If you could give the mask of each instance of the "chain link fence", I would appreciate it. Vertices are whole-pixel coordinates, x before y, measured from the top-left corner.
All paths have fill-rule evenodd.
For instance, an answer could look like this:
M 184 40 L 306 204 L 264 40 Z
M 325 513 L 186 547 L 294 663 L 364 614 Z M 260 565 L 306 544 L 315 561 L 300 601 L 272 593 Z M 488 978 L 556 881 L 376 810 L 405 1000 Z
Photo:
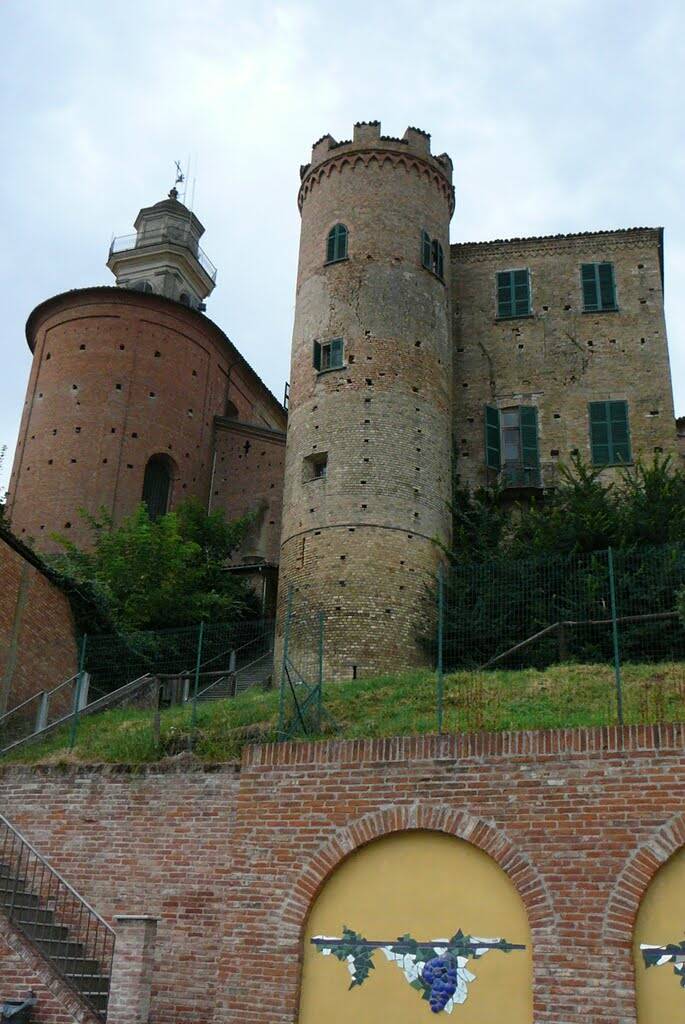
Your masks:
M 678 593 L 685 584 L 685 545 L 676 544 L 630 551 L 613 550 L 524 561 L 499 561 L 475 565 L 454 565 L 440 575 L 437 588 L 437 723 L 439 729 L 521 728 L 534 717 L 536 727 L 682 720 L 685 709 L 685 629 L 676 608 Z

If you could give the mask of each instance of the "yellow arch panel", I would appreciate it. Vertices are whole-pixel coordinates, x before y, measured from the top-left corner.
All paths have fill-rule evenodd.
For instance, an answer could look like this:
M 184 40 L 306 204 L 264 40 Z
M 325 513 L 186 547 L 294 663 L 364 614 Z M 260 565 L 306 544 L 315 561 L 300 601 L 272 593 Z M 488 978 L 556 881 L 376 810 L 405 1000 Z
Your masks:
M 641 944 L 662 947 L 685 943 L 685 847 L 670 858 L 655 876 L 642 901 L 636 921 L 634 948 L 638 1018 L 639 1024 L 682 1024 L 685 1019 L 685 988 L 680 985 L 683 974 L 676 970 L 679 961 L 662 957 L 664 963 L 646 968 Z M 685 968 L 685 955 L 682 962 Z
M 465 841 L 438 832 L 408 831 L 377 840 L 350 856 L 331 876 L 313 906 L 306 928 L 299 1024 L 417 1024 L 433 1020 L 469 1024 L 506 1020 L 508 1024 L 532 1024 L 532 954 L 530 933 L 524 904 L 507 875 L 488 855 Z M 526 949 L 506 952 L 494 948 L 464 965 L 476 978 L 466 984 L 466 1001 L 452 1005 L 452 1012 L 434 1013 L 396 963 L 389 960 L 380 948 L 372 952 L 373 967 L 363 984 L 350 988 L 351 976 L 348 964 L 322 952 L 310 942 L 316 936 L 341 937 L 345 925 L 368 940 L 386 942 L 408 934 L 419 942 L 453 937 L 458 930 L 481 939 L 505 939 Z

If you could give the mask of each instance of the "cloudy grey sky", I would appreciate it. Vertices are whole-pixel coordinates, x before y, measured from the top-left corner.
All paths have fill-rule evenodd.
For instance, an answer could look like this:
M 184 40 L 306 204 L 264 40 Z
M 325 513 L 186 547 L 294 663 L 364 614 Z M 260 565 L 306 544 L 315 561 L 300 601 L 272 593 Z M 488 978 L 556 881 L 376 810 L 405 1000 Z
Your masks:
M 384 133 L 396 135 L 412 124 L 433 133 L 433 151 L 452 154 L 458 202 L 451 232 L 455 241 L 645 225 L 666 227 L 666 302 L 677 411 L 685 412 L 685 147 L 682 97 L 685 90 L 685 2 L 677 0 L 438 0 L 421 4 L 408 0 L 203 0 L 199 3 L 158 0 L 4 0 L 0 6 L 0 170 L 4 209 L 0 264 L 3 300 L 0 441 L 10 448 L 1 479 L 9 474 L 30 363 L 23 329 L 28 312 L 44 298 L 70 288 L 113 281 L 104 264 L 111 235 L 128 233 L 139 208 L 161 199 L 172 184 L 173 160 L 193 161 L 195 211 L 206 226 L 204 246 L 220 273 L 207 309 L 279 397 L 287 376 L 298 241 L 298 165 L 308 161 L 312 142 L 326 132 L 348 139 L 354 120 L 382 119 Z

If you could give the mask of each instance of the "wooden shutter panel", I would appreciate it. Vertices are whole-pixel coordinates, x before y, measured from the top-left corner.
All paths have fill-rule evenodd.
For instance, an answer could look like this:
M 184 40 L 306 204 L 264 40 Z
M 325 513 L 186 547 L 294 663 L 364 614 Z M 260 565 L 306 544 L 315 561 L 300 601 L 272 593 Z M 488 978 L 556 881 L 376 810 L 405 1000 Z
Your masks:
M 597 270 L 600 305 L 601 310 L 616 309 L 614 276 L 612 263 L 601 263 L 597 265 Z
M 339 338 L 337 339 L 333 339 L 330 344 L 330 368 L 343 366 L 343 339 Z
M 431 269 L 432 261 L 432 249 L 430 235 L 424 230 L 421 235 L 422 257 L 422 264 L 426 269 Z
M 611 449 L 608 413 L 608 403 L 604 402 L 589 403 L 590 434 L 592 461 L 594 465 L 608 465 L 611 461 Z
M 595 264 L 583 264 L 581 268 L 581 278 L 583 294 L 583 306 L 586 311 L 595 310 L 599 310 L 599 292 Z
M 631 461 L 631 450 L 628 421 L 628 412 L 627 401 L 612 401 L 608 403 L 608 415 L 611 446 L 610 456 L 612 463 L 626 463 Z
M 527 316 L 530 312 L 530 294 L 529 273 L 527 269 L 512 272 L 513 282 L 513 313 L 517 316 Z
M 519 409 L 522 461 L 524 468 L 539 468 L 538 420 L 537 407 L 520 406 Z
M 313 341 L 313 365 L 316 370 L 319 371 L 321 370 L 321 344 L 317 341 Z
M 497 273 L 497 317 L 509 317 L 513 315 L 513 285 L 511 272 L 510 271 Z
M 486 406 L 485 411 L 485 447 L 486 463 L 487 467 L 499 471 L 501 467 L 501 451 L 500 418 L 499 411 L 496 407 Z

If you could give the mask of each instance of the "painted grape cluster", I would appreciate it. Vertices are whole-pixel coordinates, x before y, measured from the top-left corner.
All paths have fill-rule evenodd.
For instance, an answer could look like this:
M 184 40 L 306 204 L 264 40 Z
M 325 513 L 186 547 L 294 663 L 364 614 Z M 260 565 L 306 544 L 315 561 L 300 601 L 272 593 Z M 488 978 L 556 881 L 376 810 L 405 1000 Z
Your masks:
M 432 959 L 425 964 L 421 976 L 424 983 L 430 989 L 429 1004 L 433 1013 L 441 1012 L 456 992 L 457 982 L 457 965 L 454 959 L 448 956 L 439 956 Z

